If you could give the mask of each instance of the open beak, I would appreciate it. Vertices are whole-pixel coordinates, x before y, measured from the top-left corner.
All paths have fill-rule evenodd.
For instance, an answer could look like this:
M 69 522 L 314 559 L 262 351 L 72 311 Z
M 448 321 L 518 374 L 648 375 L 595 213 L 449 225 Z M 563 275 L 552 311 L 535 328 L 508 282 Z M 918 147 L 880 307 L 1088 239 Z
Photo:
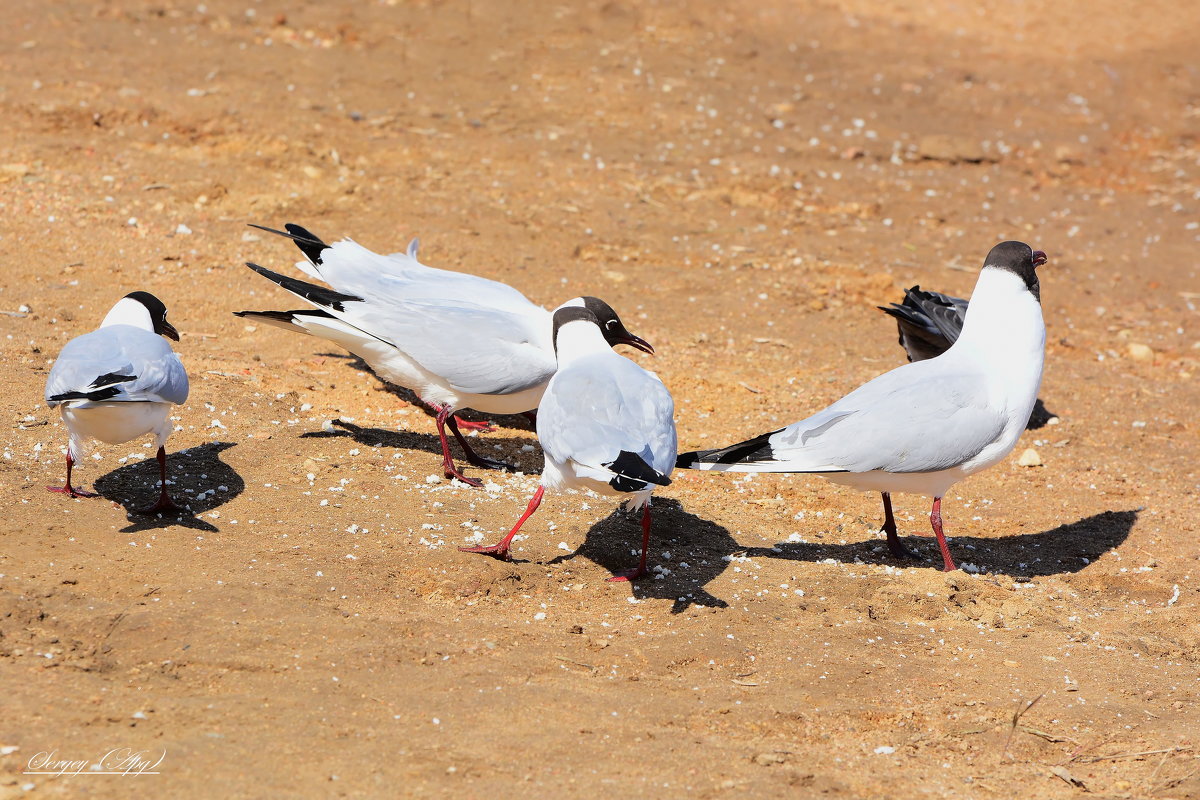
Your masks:
M 160 334 L 175 341 L 180 341 L 180 336 L 176 328 L 164 318 L 161 325 L 162 329 Z
M 1046 263 L 1048 259 L 1046 253 L 1040 250 L 1033 250 L 1033 264 L 1035 268 L 1040 266 Z
M 627 344 L 643 352 L 653 355 L 655 354 L 654 348 L 649 343 L 637 336 L 627 332 L 617 340 L 617 344 Z

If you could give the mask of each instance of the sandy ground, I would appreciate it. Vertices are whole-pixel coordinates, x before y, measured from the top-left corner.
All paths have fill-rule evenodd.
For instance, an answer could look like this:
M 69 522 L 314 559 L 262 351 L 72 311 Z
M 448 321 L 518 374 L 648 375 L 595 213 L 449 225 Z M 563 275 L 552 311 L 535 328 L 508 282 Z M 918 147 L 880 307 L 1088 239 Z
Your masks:
M 1200 6 L 1164 2 L 938 2 L 540 4 L 533 2 L 196 3 L 11 1 L 0 34 L 0 193 L 3 543 L 0 562 L 0 797 L 530 796 L 737 797 L 1200 797 L 1199 511 L 1200 78 L 1196 67 Z M 875 308 L 915 284 L 965 296 L 990 245 L 1017 237 L 1051 254 L 1041 276 L 1049 347 L 1041 396 L 1058 422 L 1026 433 L 1012 458 L 956 487 L 944 507 L 953 552 L 979 571 L 942 574 L 922 497 L 897 497 L 902 535 L 925 559 L 899 563 L 882 548 L 880 500 L 807 477 L 682 475 L 658 498 L 651 559 L 667 571 L 631 586 L 604 580 L 633 559 L 638 529 L 603 500 L 553 495 L 528 525 L 512 565 L 458 552 L 457 545 L 500 537 L 524 508 L 541 466 L 534 433 L 519 417 L 478 438 L 527 474 L 488 473 L 484 491 L 441 481 L 433 421 L 335 348 L 232 317 L 234 309 L 289 308 L 296 301 L 241 266 L 247 259 L 286 271 L 299 255 L 289 243 L 245 226 L 294 222 L 389 253 L 420 235 L 424 262 L 502 279 L 548 307 L 585 292 L 606 298 L 660 354 L 636 357 L 672 389 L 684 448 L 722 445 L 800 418 L 904 359 L 891 324 Z M 76 473 L 105 498 L 69 501 L 43 488 L 62 479 L 63 424 L 41 402 L 47 368 L 67 339 L 93 328 L 118 296 L 141 288 L 167 302 L 194 385 L 170 443 L 175 494 L 188 498 L 195 517 L 153 520 L 128 511 L 151 500 L 156 469 L 148 441 L 101 447 Z M 38 761 L 94 761 L 124 749 L 162 762 L 142 775 L 26 775 Z M 1026 447 L 1043 465 L 1017 466 Z

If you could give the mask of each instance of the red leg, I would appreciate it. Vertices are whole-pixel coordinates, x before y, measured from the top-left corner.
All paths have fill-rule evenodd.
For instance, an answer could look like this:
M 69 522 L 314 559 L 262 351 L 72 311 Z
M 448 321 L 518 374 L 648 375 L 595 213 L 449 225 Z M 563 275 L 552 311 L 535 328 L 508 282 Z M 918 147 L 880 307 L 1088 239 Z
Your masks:
M 465 420 L 460 417 L 455 416 L 454 419 L 458 426 L 468 431 L 487 432 L 492 431 L 494 427 L 492 422 L 488 420 L 476 421 Z
M 537 409 L 523 412 L 520 414 L 525 417 L 536 429 L 537 415 Z
M 437 425 L 443 453 L 443 466 L 445 478 L 456 478 L 469 485 L 477 488 L 482 486 L 482 482 L 478 480 L 464 476 L 454 463 L 445 430 L 447 418 L 452 418 L 449 406 L 444 406 L 438 413 L 435 419 Z
M 544 493 L 544 487 L 540 485 L 528 505 L 527 509 L 507 535 L 497 543 L 489 546 L 463 547 L 457 548 L 463 552 L 480 553 L 490 555 L 500 560 L 511 561 L 511 556 L 509 552 L 509 544 L 525 522 L 538 509 Z
M 509 463 L 479 455 L 460 432 L 459 426 L 465 424 L 452 415 L 446 420 L 449 428 L 463 449 L 467 459 L 472 465 L 482 468 L 497 469 L 514 472 L 518 469 Z
M 944 571 L 953 571 L 957 569 L 951 557 L 942 527 L 942 521 L 940 507 L 941 501 L 941 497 L 935 497 L 933 503 L 932 509 L 930 517 L 930 521 L 944 560 Z
M 160 478 L 161 486 L 160 497 L 154 505 L 141 511 L 142 514 L 153 515 L 161 513 L 182 512 L 181 508 L 172 501 L 167 492 L 166 457 L 165 447 L 160 447 L 156 456 L 160 469 Z
M 885 514 L 885 521 L 882 529 L 885 533 L 887 546 L 892 556 L 898 558 L 917 558 L 917 556 L 909 550 L 900 542 L 891 504 L 890 493 L 883 491 L 882 496 Z
M 55 486 L 47 487 L 48 491 L 65 494 L 72 498 L 87 498 L 100 496 L 96 493 L 74 488 L 71 482 L 72 469 L 75 462 L 69 451 L 66 456 L 66 478 L 64 486 L 60 487 Z
M 467 430 L 472 431 L 487 432 L 492 430 L 493 426 L 491 422 L 486 420 L 478 422 L 473 422 L 460 419 L 457 419 L 458 423 Z M 416 399 L 421 407 L 428 413 L 435 417 L 440 414 L 444 407 L 425 400 L 418 395 Z
M 643 533 L 643 538 L 639 566 L 635 569 L 625 570 L 617 573 L 606 581 L 614 582 L 632 581 L 647 574 L 647 557 L 651 526 L 650 503 L 647 499 L 641 522 Z

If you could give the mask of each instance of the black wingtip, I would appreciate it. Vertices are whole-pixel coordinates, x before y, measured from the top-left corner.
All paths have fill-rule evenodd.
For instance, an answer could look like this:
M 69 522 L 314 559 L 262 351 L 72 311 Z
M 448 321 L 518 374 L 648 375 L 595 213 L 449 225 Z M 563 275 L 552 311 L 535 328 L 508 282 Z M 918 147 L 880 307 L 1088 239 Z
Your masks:
M 107 373 L 98 377 L 91 383 L 90 387 L 94 389 L 101 387 L 107 387 L 117 383 L 122 383 L 136 380 L 137 376 L 131 375 L 125 375 L 117 373 Z
M 319 306 L 331 308 L 337 311 L 344 311 L 343 303 L 362 301 L 361 297 L 340 292 L 286 276 L 251 262 L 246 262 L 246 266 L 271 281 L 291 292 Z
M 48 399 L 52 402 L 63 402 L 73 400 L 78 400 L 101 401 L 110 399 L 120 394 L 120 388 L 112 386 L 97 390 L 86 392 L 78 391 L 74 391 L 53 395 Z
M 744 462 L 769 460 L 773 458 L 773 454 L 769 439 L 783 429 L 765 433 L 748 440 L 718 449 L 687 452 L 679 455 L 676 464 L 677 468 L 688 469 L 695 468 L 695 465 L 704 463 L 729 464 Z
M 295 323 L 297 317 L 303 316 L 330 319 L 334 319 L 332 315 L 320 309 L 298 309 L 300 310 L 277 311 L 251 311 L 253 310 L 231 312 L 236 316 L 253 319 L 262 319 L 288 323 Z
M 121 393 L 121 387 L 114 385 L 136 380 L 138 376 L 116 373 L 106 373 L 99 376 L 91 383 L 88 391 L 82 391 L 76 390 L 51 396 L 49 400 L 53 402 L 62 402 L 72 400 L 102 401 L 116 396 Z
M 706 462 L 706 457 L 717 451 L 714 450 L 698 450 L 681 453 L 677 456 L 676 465 L 676 469 L 691 469 L 697 464 Z
M 236 316 L 254 319 L 265 319 L 291 323 L 294 315 L 297 312 L 291 311 L 257 311 L 247 310 L 231 312 Z M 325 313 L 318 311 L 317 313 Z
M 642 457 L 635 453 L 622 450 L 615 460 L 601 465 L 617 474 L 609 481 L 609 485 L 618 491 L 631 493 L 645 490 L 650 483 L 660 486 L 666 486 L 671 484 L 670 478 L 654 469 Z
M 292 223 L 285 223 L 285 231 L 283 231 L 252 223 L 248 226 L 287 238 L 293 241 L 309 261 L 318 265 L 322 263 L 321 253 L 330 246 L 314 234 L 303 227 Z
M 328 249 L 328 245 L 313 233 L 301 226 L 293 223 L 285 223 L 285 229 L 290 235 L 297 246 L 311 262 L 318 265 L 322 263 L 321 256 L 324 250 Z

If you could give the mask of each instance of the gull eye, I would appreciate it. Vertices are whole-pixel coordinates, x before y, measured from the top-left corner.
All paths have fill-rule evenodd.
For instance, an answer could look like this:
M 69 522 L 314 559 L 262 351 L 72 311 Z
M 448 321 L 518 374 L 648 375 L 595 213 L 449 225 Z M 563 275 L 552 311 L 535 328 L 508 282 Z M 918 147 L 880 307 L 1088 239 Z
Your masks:
M 611 329 L 615 327 L 619 320 L 613 319 L 609 319 L 606 323 L 605 327 Z

